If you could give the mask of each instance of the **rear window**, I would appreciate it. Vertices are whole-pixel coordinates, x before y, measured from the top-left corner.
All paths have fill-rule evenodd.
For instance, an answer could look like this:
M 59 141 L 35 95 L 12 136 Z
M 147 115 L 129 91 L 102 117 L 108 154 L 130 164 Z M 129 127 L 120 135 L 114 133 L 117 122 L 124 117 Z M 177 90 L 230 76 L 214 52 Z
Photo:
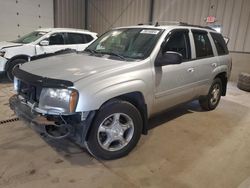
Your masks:
M 221 34 L 217 33 L 210 33 L 214 41 L 218 54 L 219 55 L 224 55 L 229 53 L 224 39 Z
M 67 33 L 67 44 L 84 44 L 86 43 L 85 38 L 83 34 L 73 33 Z
M 86 34 L 85 36 L 86 40 L 87 43 L 91 42 L 94 38 L 90 35 Z
M 213 53 L 211 44 L 206 32 L 198 31 L 193 31 L 194 42 L 195 44 L 196 54 L 196 58 L 204 58 L 213 56 Z
M 94 39 L 93 38 L 92 36 L 87 34 L 73 33 L 66 33 L 67 43 L 68 44 L 85 44 L 90 42 Z

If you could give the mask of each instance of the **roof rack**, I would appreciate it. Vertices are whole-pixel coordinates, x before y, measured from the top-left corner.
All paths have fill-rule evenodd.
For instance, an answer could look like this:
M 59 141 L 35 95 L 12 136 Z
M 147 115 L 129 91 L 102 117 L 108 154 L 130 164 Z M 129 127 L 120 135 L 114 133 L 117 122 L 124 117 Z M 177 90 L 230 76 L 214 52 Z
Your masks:
M 163 23 L 165 25 L 174 25 L 187 24 L 187 23 L 175 21 L 156 21 L 154 25 L 154 22 L 139 23 L 138 25 L 149 25 L 160 26 L 159 22 L 160 23 Z
M 201 28 L 202 28 L 211 30 L 216 31 L 216 30 L 208 26 L 204 26 L 196 25 L 185 23 L 181 23 L 180 26 L 196 27 Z
M 185 22 L 171 21 L 157 21 L 154 25 L 156 27 L 160 26 L 159 22 L 160 23 L 163 23 L 165 25 L 176 25 L 181 26 L 196 27 L 200 28 L 209 29 L 215 31 L 216 31 L 216 30 L 208 26 L 204 26 L 189 24 Z M 140 23 L 137 25 L 146 25 L 144 24 L 148 25 L 152 25 L 154 24 L 151 22 L 147 22 L 149 23 Z
M 160 25 L 159 23 L 163 23 L 165 25 L 178 25 L 187 24 L 187 23 L 176 21 L 157 21 L 155 25 L 161 26 Z

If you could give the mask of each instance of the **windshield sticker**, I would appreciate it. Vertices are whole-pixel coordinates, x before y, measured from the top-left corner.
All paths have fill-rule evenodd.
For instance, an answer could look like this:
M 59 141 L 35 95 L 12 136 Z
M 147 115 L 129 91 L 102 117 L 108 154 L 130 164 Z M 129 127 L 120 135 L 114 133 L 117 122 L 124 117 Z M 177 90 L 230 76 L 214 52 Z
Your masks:
M 139 33 L 150 34 L 157 35 L 159 32 L 159 30 L 143 30 Z

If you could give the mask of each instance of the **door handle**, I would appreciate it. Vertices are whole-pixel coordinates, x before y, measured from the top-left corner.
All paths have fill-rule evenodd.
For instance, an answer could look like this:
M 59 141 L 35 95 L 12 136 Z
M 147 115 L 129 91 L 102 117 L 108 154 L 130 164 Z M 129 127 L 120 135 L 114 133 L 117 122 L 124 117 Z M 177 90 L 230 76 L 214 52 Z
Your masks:
M 194 68 L 191 68 L 187 69 L 187 71 L 191 73 L 194 72 Z
M 215 68 L 216 66 L 217 68 L 217 63 L 212 63 L 211 66 Z

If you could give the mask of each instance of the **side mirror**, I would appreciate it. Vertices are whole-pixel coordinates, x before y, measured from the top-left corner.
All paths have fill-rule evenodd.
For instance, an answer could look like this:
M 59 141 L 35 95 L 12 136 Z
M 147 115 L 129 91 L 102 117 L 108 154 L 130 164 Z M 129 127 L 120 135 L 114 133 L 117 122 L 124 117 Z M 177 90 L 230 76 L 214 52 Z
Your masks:
M 182 55 L 179 53 L 171 51 L 167 51 L 167 52 L 163 54 L 159 57 L 157 57 L 155 64 L 155 66 L 159 67 L 162 66 L 173 64 L 181 64 L 183 59 Z
M 48 46 L 49 45 L 49 41 L 47 40 L 42 40 L 39 44 L 42 46 Z

